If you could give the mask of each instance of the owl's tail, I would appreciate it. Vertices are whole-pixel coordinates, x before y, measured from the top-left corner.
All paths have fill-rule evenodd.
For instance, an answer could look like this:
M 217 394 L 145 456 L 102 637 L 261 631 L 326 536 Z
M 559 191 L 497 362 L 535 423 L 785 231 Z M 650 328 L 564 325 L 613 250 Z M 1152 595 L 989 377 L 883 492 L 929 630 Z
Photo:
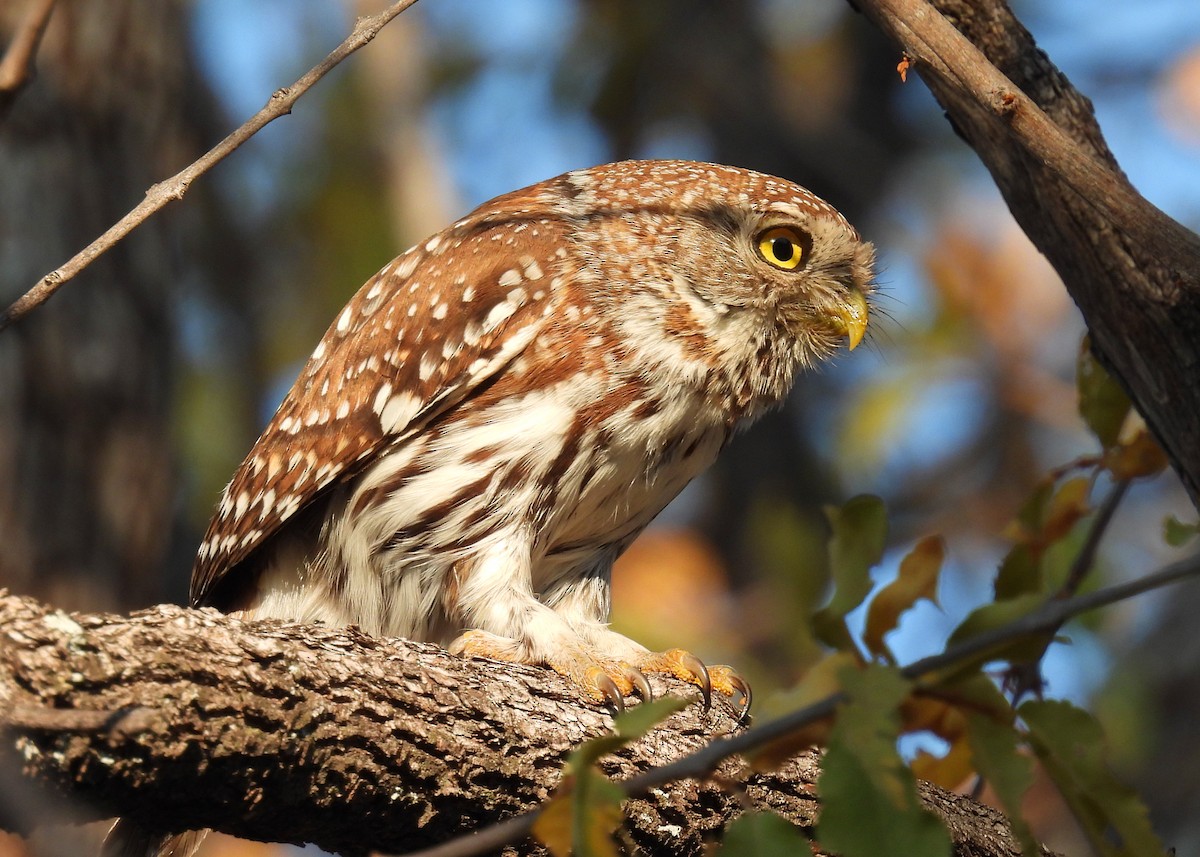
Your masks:
M 119 818 L 107 834 L 101 849 L 100 857 L 193 857 L 207 834 L 207 830 L 192 831 L 176 834 L 166 834 L 149 830 L 126 818 Z

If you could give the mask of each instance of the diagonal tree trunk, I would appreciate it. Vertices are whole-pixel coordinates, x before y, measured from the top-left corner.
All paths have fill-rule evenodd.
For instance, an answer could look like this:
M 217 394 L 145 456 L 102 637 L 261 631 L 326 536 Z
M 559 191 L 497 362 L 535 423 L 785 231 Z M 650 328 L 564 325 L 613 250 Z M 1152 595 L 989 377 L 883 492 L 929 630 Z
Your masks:
M 1155 208 L 1131 187 L 1106 146 L 1088 101 L 1051 62 L 1002 0 L 856 0 L 856 5 L 896 42 L 946 111 L 949 120 L 988 168 L 1020 226 L 1056 269 L 1088 324 L 1093 348 L 1125 388 L 1170 457 L 1194 503 L 1200 503 L 1200 289 L 1200 238 Z

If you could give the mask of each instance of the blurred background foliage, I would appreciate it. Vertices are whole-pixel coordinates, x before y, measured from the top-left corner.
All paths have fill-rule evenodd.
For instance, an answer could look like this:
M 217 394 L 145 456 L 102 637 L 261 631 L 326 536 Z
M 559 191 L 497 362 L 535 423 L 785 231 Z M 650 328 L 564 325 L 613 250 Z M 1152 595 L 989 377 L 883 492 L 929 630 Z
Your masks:
M 185 597 L 191 554 L 220 491 L 337 310 L 364 280 L 402 250 L 493 195 L 581 166 L 628 157 L 684 157 L 736 164 L 792 178 L 835 203 L 880 249 L 880 292 L 869 345 L 799 382 L 786 407 L 736 439 L 710 474 L 692 484 L 618 564 L 615 625 L 651 646 L 685 645 L 710 662 L 736 663 L 762 695 L 792 684 L 821 653 L 807 620 L 828 594 L 823 506 L 866 491 L 885 498 L 893 515 L 881 586 L 917 538 L 941 532 L 949 545 L 939 607 L 923 603 L 887 641 L 901 662 L 939 650 L 948 632 L 974 606 L 989 599 L 1006 525 L 1048 469 L 1097 450 L 1076 413 L 1073 371 L 1083 323 L 1055 275 L 1013 222 L 991 181 L 917 78 L 899 81 L 896 50 L 839 0 L 507 0 L 424 0 L 192 190 L 186 200 L 137 235 L 128 252 L 153 261 L 95 267 L 0 342 L 0 399 L 13 416 L 0 429 L 1 584 L 77 609 L 132 608 Z M 138 201 L 149 183 L 182 167 L 331 49 L 360 15 L 383 5 L 365 0 L 194 0 L 113 0 L 100 24 L 82 0 L 61 0 L 39 62 L 40 76 L 0 127 L 0 296 L 8 302 Z M 1154 0 L 1118 7 L 1095 0 L 1013 0 L 1016 13 L 1080 90 L 1091 97 L 1115 155 L 1143 194 L 1189 227 L 1200 226 L 1200 7 L 1191 0 Z M 1191 723 L 1200 708 L 1200 643 L 1190 631 L 1200 595 L 1184 588 L 1123 605 L 1068 628 L 1069 644 L 1053 646 L 1046 662 L 1047 694 L 1091 706 L 1105 720 L 1120 771 L 1143 789 L 1162 837 L 1182 853 L 1200 851 L 1200 741 Z M 1102 546 L 1098 578 L 1107 583 L 1138 576 L 1177 555 L 1161 539 L 1163 517 L 1195 515 L 1170 474 L 1132 489 Z M 157 396 L 109 392 L 129 408 L 117 455 L 81 489 L 57 442 L 64 425 L 94 436 L 94 419 L 75 404 L 138 367 Z M 28 355 L 77 349 L 87 336 L 88 366 L 48 414 L 29 405 L 54 378 L 55 364 Z M 1068 854 L 1083 849 L 1054 801 L 1031 800 L 1037 832 Z M 126 505 L 142 537 L 103 532 L 64 556 L 65 535 Z M 208 853 L 257 853 L 261 847 L 214 838 Z M 124 300 L 136 309 L 126 330 L 102 321 Z M 129 475 L 148 461 L 160 479 L 147 488 Z M 148 330 L 129 361 L 105 359 Z M 0 22 L 9 34 L 23 3 L 8 3 Z M 75 517 L 54 517 L 69 494 Z M 116 407 L 101 395 L 97 414 Z M 83 211 L 77 196 L 101 201 Z

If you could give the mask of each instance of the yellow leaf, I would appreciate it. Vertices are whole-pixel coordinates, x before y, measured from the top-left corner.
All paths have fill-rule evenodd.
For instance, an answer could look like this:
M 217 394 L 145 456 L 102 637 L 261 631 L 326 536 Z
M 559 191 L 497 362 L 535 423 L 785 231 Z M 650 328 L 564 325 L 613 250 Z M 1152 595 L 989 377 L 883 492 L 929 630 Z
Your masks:
M 531 833 L 537 839 L 556 857 L 568 857 L 571 853 L 572 825 L 572 810 L 569 787 L 559 791 L 545 806 L 533 823 Z
M 1168 460 L 1162 448 L 1144 426 L 1128 440 L 1122 439 L 1118 445 L 1106 451 L 1104 458 L 1104 465 L 1118 481 L 1156 475 L 1168 466 Z
M 619 857 L 612 835 L 621 823 L 621 793 L 613 783 L 593 768 L 588 768 L 577 776 L 565 778 L 562 785 L 531 826 L 531 833 L 556 857 Z
M 618 851 L 612 835 L 621 824 L 622 816 L 619 802 L 605 801 L 593 801 L 589 806 L 578 808 L 575 817 L 576 822 L 574 844 L 577 857 L 618 857 Z
M 1077 521 L 1089 513 L 1088 496 L 1090 489 L 1090 481 L 1083 477 L 1076 477 L 1063 483 L 1050 501 L 1041 530 L 1040 545 L 1044 547 L 1059 540 L 1068 534 Z
M 925 751 L 919 751 L 911 764 L 912 771 L 918 778 L 928 781 L 947 789 L 954 789 L 963 783 L 974 771 L 973 759 L 969 743 L 964 732 L 962 736 L 951 744 L 947 753 L 940 758 Z
M 872 601 L 869 607 L 863 640 L 867 648 L 873 655 L 893 661 L 891 654 L 883 640 L 884 636 L 897 626 L 900 616 L 909 609 L 920 599 L 924 598 L 936 604 L 936 587 L 945 552 L 944 542 L 940 536 L 930 536 L 921 540 L 901 562 L 897 578 L 882 589 Z
M 825 699 L 841 691 L 843 686 L 838 674 L 844 669 L 861 667 L 856 657 L 849 652 L 835 652 L 815 664 L 795 687 L 775 697 L 768 702 L 769 713 L 775 715 L 798 710 Z M 748 754 L 747 759 L 752 768 L 759 771 L 772 770 L 789 758 L 811 746 L 824 744 L 832 724 L 829 719 L 822 719 L 792 732 Z

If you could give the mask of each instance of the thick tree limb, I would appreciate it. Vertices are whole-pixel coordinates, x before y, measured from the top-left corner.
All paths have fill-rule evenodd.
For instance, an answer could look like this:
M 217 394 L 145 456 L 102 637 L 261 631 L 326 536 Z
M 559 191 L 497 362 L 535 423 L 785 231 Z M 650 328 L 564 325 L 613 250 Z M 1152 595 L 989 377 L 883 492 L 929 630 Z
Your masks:
M 565 681 L 548 671 L 453 658 L 435 646 L 372 638 L 355 631 L 261 621 L 247 622 L 206 610 L 159 607 L 130 617 L 62 614 L 23 598 L 0 599 L 0 766 L 22 776 L 25 810 L 0 809 L 0 827 L 21 832 L 40 822 L 28 813 L 29 799 L 67 801 L 76 821 L 125 814 L 151 827 L 212 828 L 256 839 L 316 843 L 329 850 L 358 854 L 373 848 L 398 852 L 424 847 L 533 808 L 554 790 L 567 752 L 611 727 L 608 714 L 580 704 Z M 818 806 L 812 792 L 818 764 L 812 754 L 795 759 L 778 772 L 752 773 L 738 760 L 725 761 L 712 782 L 680 781 L 627 804 L 625 836 L 656 854 L 695 854 L 746 806 L 775 809 L 802 826 L 811 826 Z M 727 712 L 704 713 L 694 704 L 640 741 L 602 762 L 607 774 L 622 780 L 683 756 L 734 727 Z M 1017 855 L 1001 816 L 967 799 L 929 788 L 925 799 L 947 819 L 962 855 Z
M 1104 142 L 1089 103 L 1042 53 L 1002 0 L 855 0 L 856 5 L 904 50 L 957 129 L 987 166 L 1019 224 L 1055 267 L 1088 323 L 1094 348 L 1124 386 L 1170 456 L 1194 503 L 1200 503 L 1200 316 L 1200 239 L 1142 198 L 1122 174 Z

